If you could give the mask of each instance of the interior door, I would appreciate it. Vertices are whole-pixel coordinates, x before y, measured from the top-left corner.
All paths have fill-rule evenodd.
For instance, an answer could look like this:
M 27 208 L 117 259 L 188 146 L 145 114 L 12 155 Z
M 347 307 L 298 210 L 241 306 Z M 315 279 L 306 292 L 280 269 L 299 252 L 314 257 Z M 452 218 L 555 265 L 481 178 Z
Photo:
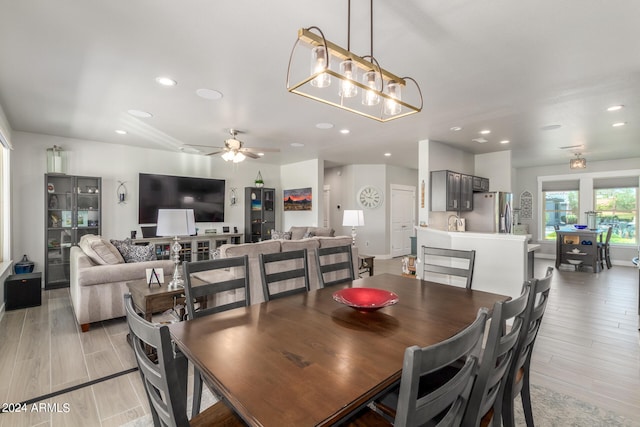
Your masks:
M 416 206 L 415 199 L 416 187 L 395 185 L 391 185 L 391 253 L 392 257 L 396 257 L 411 254 L 411 242 L 410 237 L 414 235 L 415 215 Z

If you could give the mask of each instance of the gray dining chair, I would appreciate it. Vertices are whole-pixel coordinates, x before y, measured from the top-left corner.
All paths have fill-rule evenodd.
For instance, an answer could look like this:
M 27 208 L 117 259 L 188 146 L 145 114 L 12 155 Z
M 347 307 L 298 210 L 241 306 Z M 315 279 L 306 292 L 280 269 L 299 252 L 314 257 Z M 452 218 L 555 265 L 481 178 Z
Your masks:
M 259 260 L 263 291 L 265 301 L 310 291 L 310 285 L 308 269 L 307 249 L 293 251 L 279 252 L 267 254 L 259 254 Z
M 606 263 L 608 269 L 612 269 L 612 265 L 610 257 L 610 242 L 612 234 L 613 227 L 609 226 L 604 241 L 598 243 L 598 253 L 601 270 L 604 268 L 604 263 Z
M 442 276 L 450 276 L 462 278 L 467 289 L 471 289 L 476 254 L 475 250 L 462 250 L 422 246 L 422 280 L 433 280 L 439 282 L 443 281 Z
M 492 425 L 496 427 L 501 427 L 502 397 L 507 379 L 508 369 L 511 365 L 520 333 L 524 326 L 526 310 L 531 288 L 531 281 L 526 281 L 523 286 L 523 290 L 520 296 L 512 300 L 496 302 L 493 307 L 490 324 L 481 358 L 479 370 L 476 376 L 464 417 L 461 426 L 471 427 Z M 506 326 L 509 322 L 511 327 Z
M 382 405 L 389 409 L 378 412 L 367 407 L 346 422 L 348 427 L 392 425 L 398 427 L 425 425 L 452 426 L 461 425 L 477 371 L 486 322 L 489 316 L 487 308 L 481 308 L 472 324 L 454 336 L 440 343 L 422 348 L 415 346 L 408 347 L 405 351 L 401 379 L 398 388 L 381 399 Z M 456 372 L 438 384 L 430 384 L 430 390 L 425 392 L 421 385 L 421 378 L 425 375 L 433 374 L 451 366 L 456 366 Z
M 319 287 L 322 288 L 349 282 L 355 280 L 354 268 L 351 245 L 320 248 L 316 249 L 316 259 L 319 278 Z
M 217 402 L 202 412 L 194 416 L 189 420 L 186 412 L 187 360 L 182 353 L 174 351 L 168 326 L 150 323 L 136 313 L 130 294 L 124 294 L 124 301 L 127 321 L 132 339 L 132 344 L 151 411 L 154 426 L 185 427 L 189 426 L 194 427 L 218 425 L 231 426 L 242 426 L 246 425 L 238 415 L 222 401 Z M 154 352 L 149 352 L 148 348 L 153 348 Z
M 548 300 L 553 272 L 553 268 L 548 266 L 544 279 L 532 279 L 530 294 L 525 312 L 523 327 L 520 332 L 516 346 L 513 359 L 508 371 L 502 403 L 502 422 L 505 427 L 515 427 L 514 410 L 514 401 L 520 394 L 526 423 L 528 427 L 534 426 L 530 392 L 530 370 L 531 358 L 535 341 L 539 330 Z
M 248 255 L 240 257 L 235 257 L 189 262 L 183 262 L 185 301 L 188 319 L 194 319 L 208 315 L 250 305 L 249 274 L 249 265 Z M 195 414 L 199 413 L 201 402 L 203 381 L 199 370 L 194 367 L 194 383 L 192 413 Z

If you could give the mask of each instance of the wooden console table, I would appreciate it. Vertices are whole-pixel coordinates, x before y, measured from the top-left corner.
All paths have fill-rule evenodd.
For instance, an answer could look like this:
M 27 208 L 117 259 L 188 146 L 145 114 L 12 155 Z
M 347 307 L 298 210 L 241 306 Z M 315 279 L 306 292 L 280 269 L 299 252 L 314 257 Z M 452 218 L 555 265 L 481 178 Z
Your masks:
M 562 264 L 571 264 L 577 269 L 584 266 L 591 267 L 594 273 L 601 272 L 600 254 L 598 248 L 598 242 L 601 240 L 602 230 L 576 230 L 578 229 L 565 230 L 561 229 L 556 231 L 556 261 L 555 265 L 557 269 Z

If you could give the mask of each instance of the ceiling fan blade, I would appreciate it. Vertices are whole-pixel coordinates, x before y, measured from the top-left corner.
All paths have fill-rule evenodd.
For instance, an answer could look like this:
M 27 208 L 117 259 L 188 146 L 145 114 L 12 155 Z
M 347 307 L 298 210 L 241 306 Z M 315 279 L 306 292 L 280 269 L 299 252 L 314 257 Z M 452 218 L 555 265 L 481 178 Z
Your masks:
M 243 151 L 242 154 L 243 154 L 247 157 L 254 159 L 256 159 L 260 157 L 259 155 L 246 151 Z
M 206 156 L 210 156 L 226 152 L 226 150 L 219 150 L 221 151 L 217 151 L 209 153 L 203 154 Z
M 241 151 L 246 152 L 280 152 L 280 150 L 275 148 L 248 147 L 245 147 L 241 148 Z
M 193 147 L 204 147 L 214 149 L 224 149 L 225 147 L 214 146 L 208 145 L 188 144 L 185 144 L 185 145 Z

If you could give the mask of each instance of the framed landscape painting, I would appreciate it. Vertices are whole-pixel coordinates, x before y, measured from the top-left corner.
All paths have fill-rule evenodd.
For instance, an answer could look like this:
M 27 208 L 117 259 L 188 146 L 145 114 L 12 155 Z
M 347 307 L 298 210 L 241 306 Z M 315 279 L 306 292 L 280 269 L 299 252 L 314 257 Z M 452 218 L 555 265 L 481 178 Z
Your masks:
M 284 196 L 284 211 L 308 211 L 312 210 L 312 188 L 302 188 L 300 189 L 283 190 Z

